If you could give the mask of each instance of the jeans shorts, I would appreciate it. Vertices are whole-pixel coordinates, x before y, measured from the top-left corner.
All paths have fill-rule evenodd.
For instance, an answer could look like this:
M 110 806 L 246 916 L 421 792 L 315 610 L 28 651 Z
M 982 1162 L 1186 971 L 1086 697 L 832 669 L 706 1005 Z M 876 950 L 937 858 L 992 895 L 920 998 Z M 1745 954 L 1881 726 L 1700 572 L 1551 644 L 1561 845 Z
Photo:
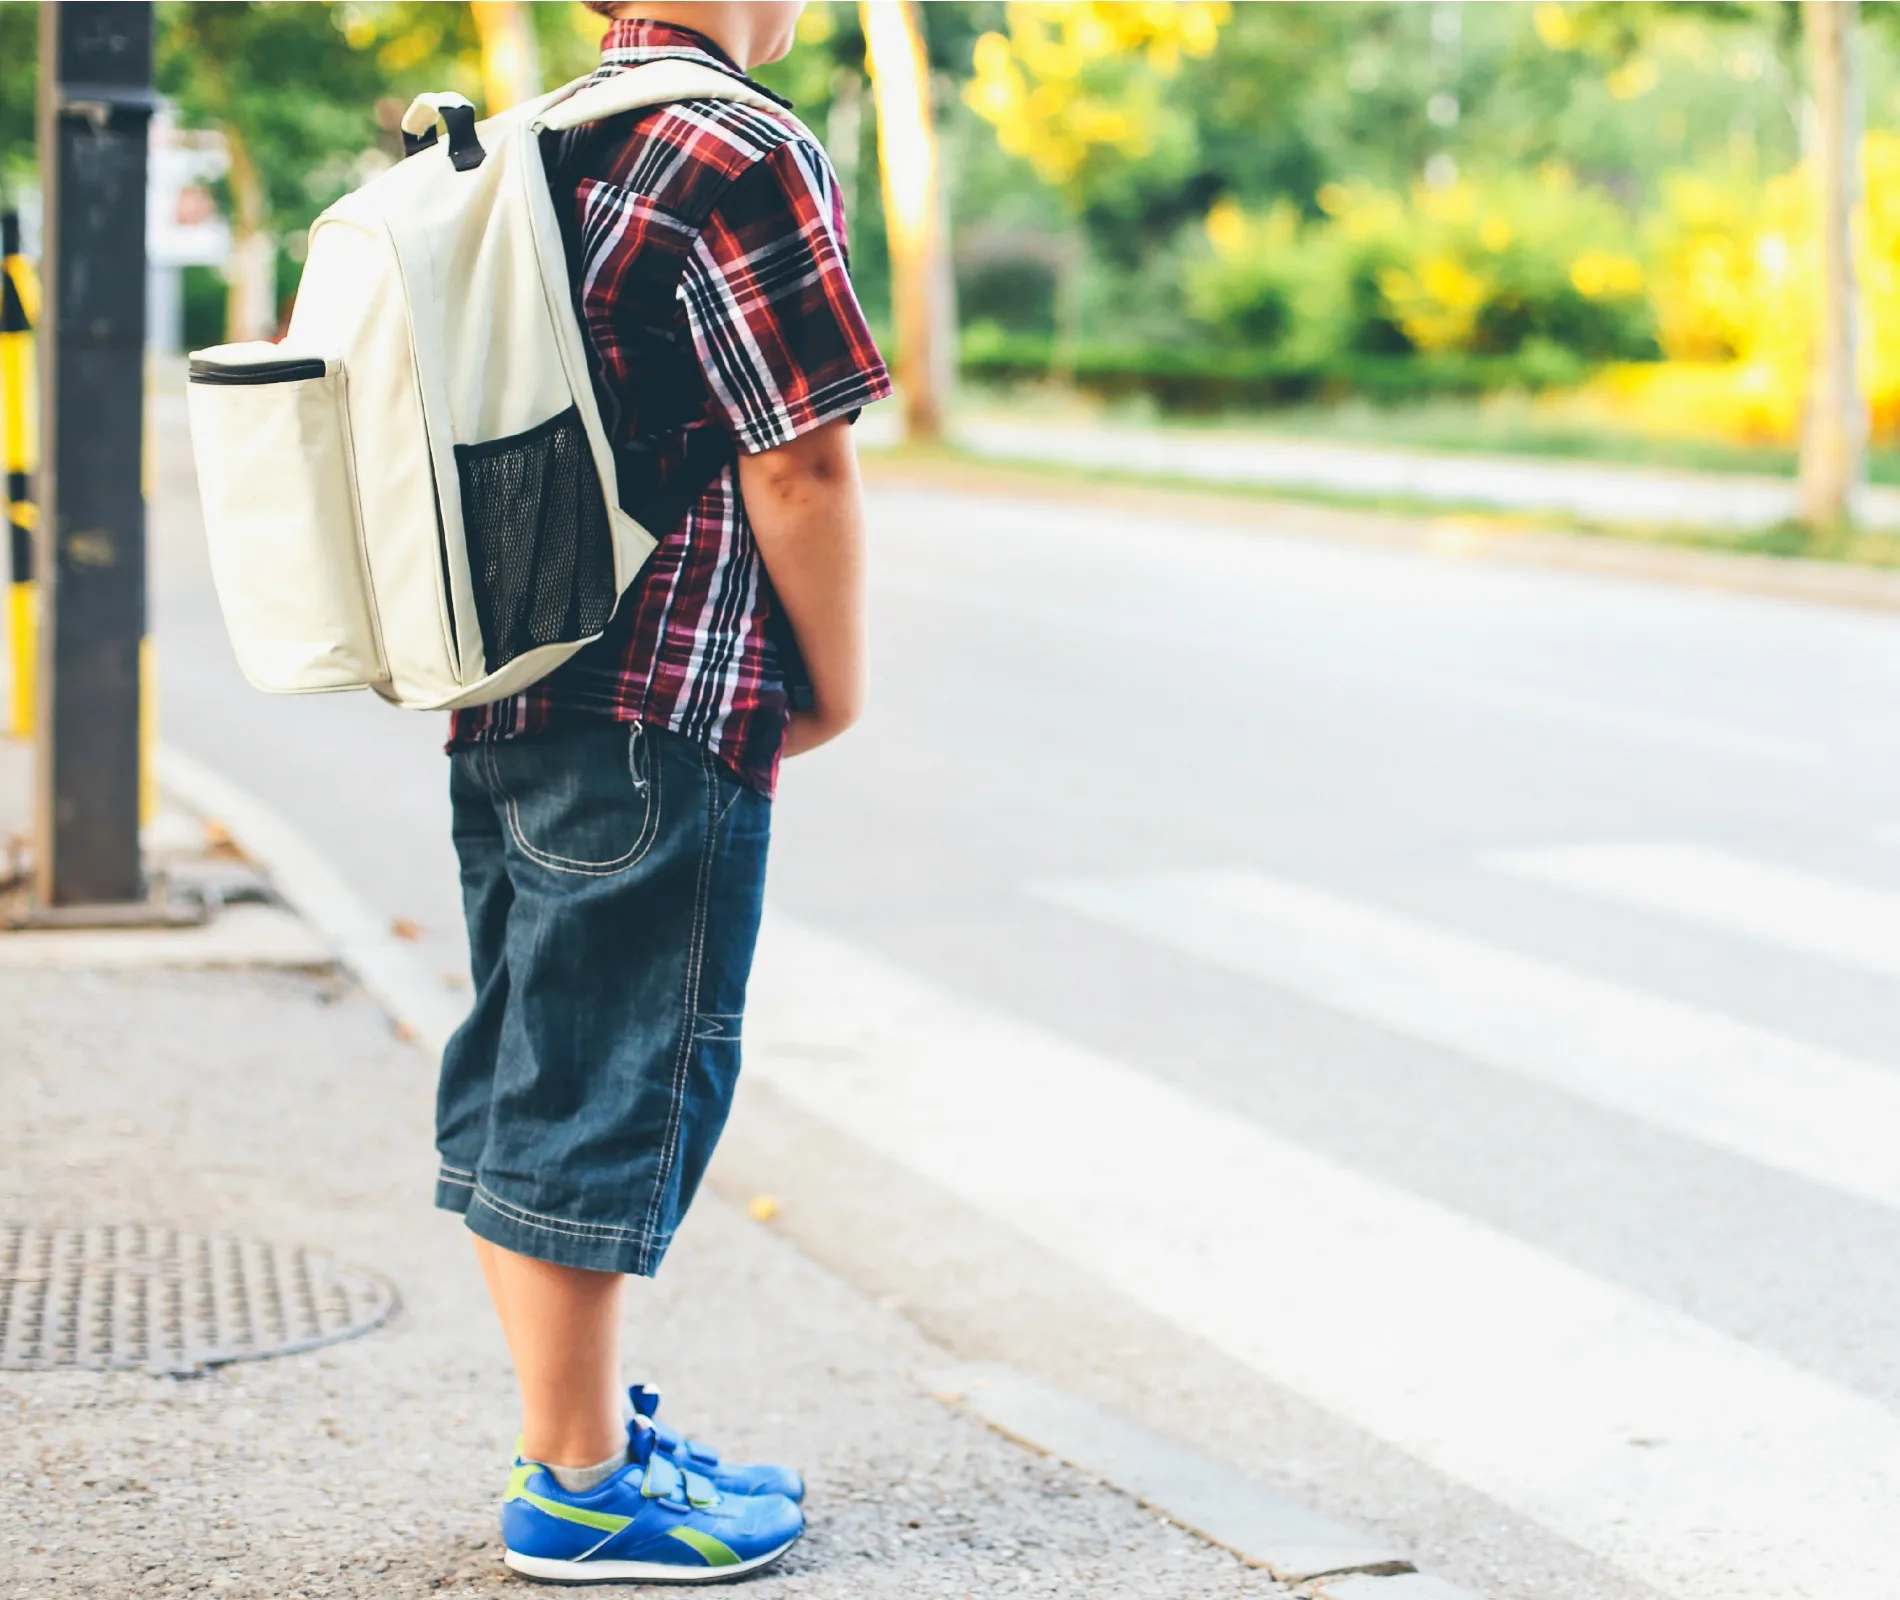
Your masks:
M 509 1250 L 561 1265 L 643 1275 L 654 1273 L 695 1193 L 726 1120 L 738 1076 L 745 991 L 761 915 L 771 805 L 700 744 L 652 725 L 594 723 L 456 749 L 451 755 L 451 795 L 475 993 L 473 1010 L 444 1048 L 437 1107 L 438 1207 L 462 1212 L 471 1231 Z

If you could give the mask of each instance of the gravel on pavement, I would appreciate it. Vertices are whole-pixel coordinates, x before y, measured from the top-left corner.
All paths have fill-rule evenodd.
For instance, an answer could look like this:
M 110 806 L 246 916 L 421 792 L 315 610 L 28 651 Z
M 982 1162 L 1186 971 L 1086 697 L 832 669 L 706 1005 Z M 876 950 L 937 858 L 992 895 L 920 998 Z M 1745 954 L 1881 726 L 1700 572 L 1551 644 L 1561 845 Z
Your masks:
M 220 1367 L 192 1379 L 75 1371 L 0 1372 L 0 1596 L 329 1596 L 493 1595 L 505 1583 L 494 1513 L 516 1421 L 506 1358 L 459 1221 L 431 1209 L 430 1073 L 424 1059 L 344 977 L 319 973 L 0 970 L 0 1218 L 79 1225 L 141 1220 L 309 1246 L 389 1274 L 402 1299 L 380 1330 L 312 1353 Z M 897 1314 L 844 1285 L 739 1208 L 706 1193 L 657 1279 L 630 1294 L 629 1356 L 667 1389 L 666 1415 L 740 1455 L 794 1458 L 809 1474 L 812 1532 L 780 1566 L 745 1585 L 757 1596 L 1257 1596 L 1283 1593 L 1268 1577 L 1076 1472 L 1028 1452 L 925 1393 L 915 1378 L 946 1355 Z

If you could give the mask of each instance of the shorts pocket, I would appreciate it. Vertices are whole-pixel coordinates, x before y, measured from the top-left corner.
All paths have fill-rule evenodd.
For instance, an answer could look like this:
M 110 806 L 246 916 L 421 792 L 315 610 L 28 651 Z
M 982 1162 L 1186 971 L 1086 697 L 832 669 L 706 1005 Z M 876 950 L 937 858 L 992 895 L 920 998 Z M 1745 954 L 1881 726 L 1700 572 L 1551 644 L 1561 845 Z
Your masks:
M 635 865 L 645 857 L 658 835 L 662 805 L 662 767 L 641 724 L 631 722 L 609 730 L 559 731 L 526 739 L 497 741 L 483 746 L 489 782 L 504 810 L 511 842 L 527 860 L 552 872 L 596 877 L 609 876 Z
M 368 580 L 342 362 L 259 342 L 216 347 L 191 356 L 188 387 L 189 413 L 212 575 L 237 661 L 252 685 L 274 692 L 310 692 L 370 686 L 387 678 Z

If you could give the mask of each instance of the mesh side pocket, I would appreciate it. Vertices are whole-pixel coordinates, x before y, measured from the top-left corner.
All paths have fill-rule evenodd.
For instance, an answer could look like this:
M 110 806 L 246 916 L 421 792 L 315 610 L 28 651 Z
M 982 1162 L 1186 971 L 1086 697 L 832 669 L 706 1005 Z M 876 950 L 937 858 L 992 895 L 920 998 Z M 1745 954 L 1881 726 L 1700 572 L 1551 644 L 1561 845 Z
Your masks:
M 455 447 L 475 602 L 484 642 L 485 671 L 492 672 L 536 646 L 573 642 L 602 631 L 615 605 L 613 558 L 604 494 L 576 407 L 528 432 L 479 445 Z

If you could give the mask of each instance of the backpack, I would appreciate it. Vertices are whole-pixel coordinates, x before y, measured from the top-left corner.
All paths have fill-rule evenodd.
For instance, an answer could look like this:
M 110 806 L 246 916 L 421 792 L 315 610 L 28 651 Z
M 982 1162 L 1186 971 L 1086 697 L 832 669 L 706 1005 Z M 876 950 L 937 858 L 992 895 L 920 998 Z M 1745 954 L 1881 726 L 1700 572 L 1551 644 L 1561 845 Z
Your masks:
M 600 417 L 539 137 L 646 106 L 708 98 L 780 109 L 735 77 L 689 61 L 665 60 L 574 84 L 478 124 L 469 101 L 453 93 L 419 96 L 403 119 L 407 158 L 327 209 L 313 225 L 296 303 L 283 341 L 224 344 L 189 355 L 188 410 L 213 579 L 238 664 L 255 687 L 280 694 L 369 688 L 399 706 L 433 710 L 476 705 L 518 693 L 599 635 L 657 541 L 619 506 L 613 450 Z

